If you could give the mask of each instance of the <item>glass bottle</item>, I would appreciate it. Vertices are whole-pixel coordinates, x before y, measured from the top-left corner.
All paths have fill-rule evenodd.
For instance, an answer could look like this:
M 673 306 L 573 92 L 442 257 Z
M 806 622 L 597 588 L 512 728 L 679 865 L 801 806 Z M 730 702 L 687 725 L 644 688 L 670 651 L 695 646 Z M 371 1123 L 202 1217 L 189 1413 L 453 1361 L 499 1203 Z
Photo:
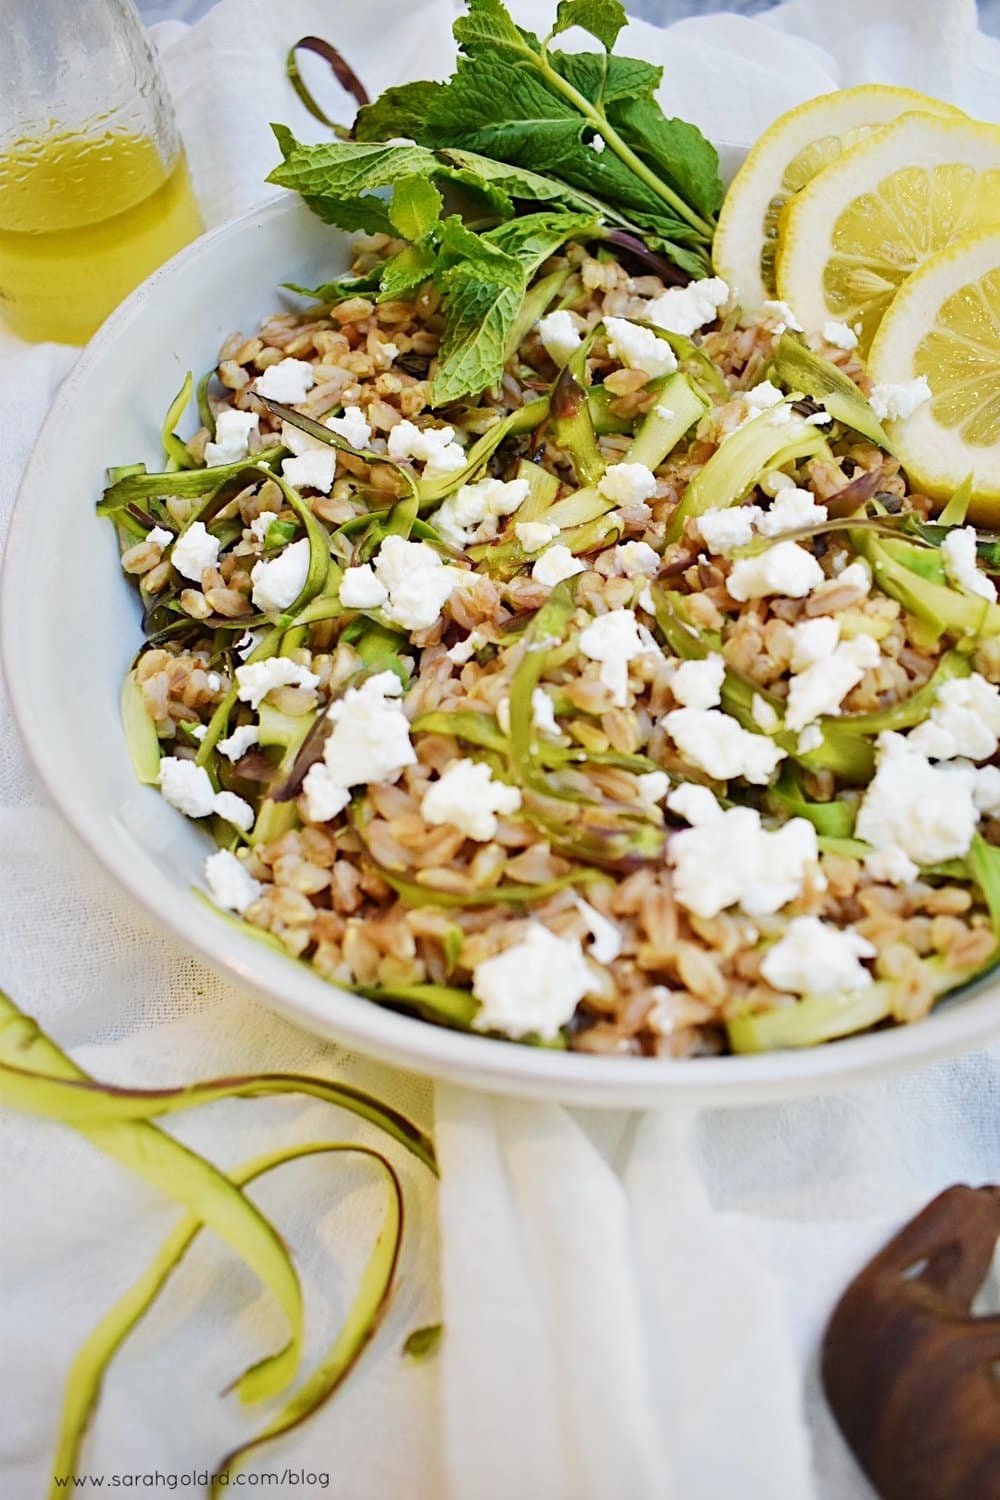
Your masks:
M 158 265 L 199 234 L 202 226 L 164 79 L 151 44 L 131 0 L 0 0 L 0 313 L 20 336 L 83 344 L 114 307 Z

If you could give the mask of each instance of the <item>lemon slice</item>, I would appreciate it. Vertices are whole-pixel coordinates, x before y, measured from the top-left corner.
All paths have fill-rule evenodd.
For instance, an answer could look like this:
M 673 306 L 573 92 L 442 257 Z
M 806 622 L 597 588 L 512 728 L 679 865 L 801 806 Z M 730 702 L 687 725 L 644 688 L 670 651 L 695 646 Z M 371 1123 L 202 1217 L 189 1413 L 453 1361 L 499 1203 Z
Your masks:
M 919 113 L 906 115 L 849 150 L 812 180 L 787 206 L 783 216 L 777 267 L 778 296 L 789 302 L 807 330 L 818 330 L 827 318 L 845 322 L 857 331 L 862 350 L 867 349 L 898 288 L 925 260 L 963 235 L 1000 224 L 1000 128 L 963 118 L 952 119 Z
M 876 383 L 899 384 L 925 377 L 932 394 L 906 421 L 888 424 L 895 448 L 914 485 L 935 498 L 946 498 L 971 474 L 974 518 L 996 524 L 1000 519 L 1000 228 L 964 238 L 926 261 L 902 286 L 881 324 L 870 351 L 869 372 Z
M 906 112 L 921 111 L 964 119 L 959 109 L 907 89 L 882 85 L 865 85 L 826 94 L 781 115 L 758 140 L 730 185 L 719 220 L 712 252 L 716 272 L 727 281 L 743 308 L 759 309 L 764 300 L 776 297 L 774 267 L 780 211 L 818 172 L 875 129 L 891 122 Z

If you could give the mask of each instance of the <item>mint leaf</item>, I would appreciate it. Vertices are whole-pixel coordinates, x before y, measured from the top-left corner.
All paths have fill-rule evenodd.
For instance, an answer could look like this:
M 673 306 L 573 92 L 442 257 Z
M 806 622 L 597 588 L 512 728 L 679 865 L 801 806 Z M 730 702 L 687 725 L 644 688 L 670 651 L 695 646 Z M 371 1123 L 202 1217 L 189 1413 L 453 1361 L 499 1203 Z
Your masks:
M 676 118 L 667 119 L 652 98 L 634 95 L 609 103 L 608 116 L 623 137 L 631 143 L 637 154 L 667 180 L 705 217 L 714 217 L 721 206 L 723 191 L 719 170 L 718 154 L 696 126 Z
M 445 323 L 438 355 L 438 368 L 431 383 L 432 404 L 444 404 L 483 390 L 502 375 L 507 337 L 523 301 L 528 279 L 519 260 L 490 243 L 487 238 L 468 231 L 455 216 L 443 221 L 437 282 L 445 297 Z
M 472 55 L 479 49 L 507 54 L 510 59 L 541 52 L 541 45 L 536 37 L 516 26 L 500 0 L 468 0 L 468 13 L 454 22 L 453 33 L 463 50 Z
M 393 225 L 400 236 L 416 244 L 424 239 L 436 225 L 440 217 L 443 201 L 441 195 L 426 175 L 414 174 L 396 181 L 389 216 Z
M 577 26 L 587 31 L 601 42 L 607 52 L 611 53 L 619 33 L 627 23 L 627 15 L 619 0 L 560 0 L 557 10 L 557 16 L 552 36 Z
M 429 81 L 419 81 L 388 88 L 378 99 L 360 109 L 355 121 L 354 136 L 358 142 L 383 141 L 399 137 L 419 140 L 429 105 L 440 85 Z
M 418 288 L 433 274 L 437 258 L 434 249 L 428 246 L 412 245 L 384 262 L 381 275 L 380 300 L 390 300 L 404 297 Z
M 299 144 L 282 126 L 283 135 L 279 140 L 286 159 L 269 173 L 268 181 L 301 193 L 305 197 L 355 197 L 413 175 L 426 175 L 434 166 L 435 156 L 424 147 L 332 142 L 309 146 Z

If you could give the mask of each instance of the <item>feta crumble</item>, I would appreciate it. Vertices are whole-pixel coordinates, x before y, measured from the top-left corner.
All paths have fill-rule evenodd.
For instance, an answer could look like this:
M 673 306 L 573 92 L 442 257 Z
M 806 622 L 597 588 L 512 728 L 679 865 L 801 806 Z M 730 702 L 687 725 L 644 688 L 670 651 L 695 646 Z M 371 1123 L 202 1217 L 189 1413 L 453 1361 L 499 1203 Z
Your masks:
M 700 827 L 717 821 L 723 816 L 723 811 L 711 789 L 696 783 L 685 783 L 672 790 L 666 800 L 666 804 L 670 811 L 683 818 L 693 827 Z
M 716 320 L 720 309 L 729 300 L 729 286 L 721 278 L 711 277 L 691 282 L 687 286 L 669 288 L 652 301 L 646 309 L 646 317 L 650 322 L 666 331 L 689 337 L 706 325 Z
M 790 664 L 792 672 L 803 672 L 808 668 L 831 657 L 838 646 L 840 635 L 840 622 L 833 616 L 815 616 L 798 622 L 790 628 L 792 638 Z
M 434 514 L 433 521 L 434 527 L 448 544 L 461 551 L 472 542 L 488 541 L 495 538 L 499 528 L 499 520 L 513 514 L 526 499 L 530 488 L 527 479 L 503 480 L 486 477 L 471 483 L 462 485 L 454 495 L 447 497 Z
M 870 636 L 861 635 L 854 639 L 839 643 L 832 654 L 812 664 L 791 678 L 785 717 L 787 728 L 796 732 L 823 715 L 839 715 L 844 697 L 862 680 L 867 671 L 877 666 L 880 660 L 879 646 Z
M 960 768 L 935 766 L 901 734 L 887 732 L 879 736 L 876 774 L 864 793 L 857 816 L 855 836 L 878 849 L 897 848 L 920 867 L 960 857 L 968 851 L 979 816 L 974 797 L 975 781 L 974 773 Z
M 844 322 L 832 319 L 827 319 L 822 326 L 822 337 L 827 343 L 846 351 L 850 351 L 856 348 L 858 343 L 858 336 L 851 327 Z
M 159 765 L 159 782 L 162 795 L 169 804 L 192 819 L 200 819 L 214 813 L 246 831 L 252 826 L 254 819 L 253 811 L 249 804 L 231 792 L 216 792 L 206 769 L 191 760 L 174 757 L 161 757 Z
M 822 569 L 811 552 L 793 541 L 781 541 L 757 556 L 737 559 L 725 582 L 731 597 L 741 602 L 777 594 L 793 598 L 804 597 L 825 580 Z
M 256 394 L 288 405 L 303 401 L 315 382 L 314 370 L 308 362 L 293 358 L 284 358 L 267 368 L 256 380 L 253 387 Z
M 226 408 L 218 412 L 215 422 L 215 439 L 206 443 L 204 453 L 206 467 L 214 467 L 236 462 L 246 457 L 248 453 L 250 433 L 259 433 L 259 415 Z
M 905 421 L 917 410 L 931 399 L 932 393 L 926 377 L 922 375 L 905 383 L 877 383 L 873 387 L 868 401 L 880 421 L 893 420 Z
M 311 821 L 325 822 L 342 810 L 349 800 L 349 789 L 355 785 L 396 781 L 404 768 L 417 762 L 411 741 L 409 723 L 399 701 L 403 687 L 395 673 L 388 671 L 375 675 L 330 704 L 326 717 L 335 725 L 325 742 L 322 760 L 311 765 L 303 784 L 306 814 Z
M 626 707 L 628 702 L 628 663 L 649 649 L 649 638 L 642 630 L 633 611 L 628 609 L 616 609 L 596 618 L 579 633 L 578 648 L 583 655 L 600 663 L 599 679 L 612 695 L 615 706 Z
M 602 964 L 610 964 L 621 954 L 623 944 L 621 933 L 616 923 L 595 908 L 581 897 L 577 897 L 575 903 L 577 909 L 587 926 L 591 937 L 590 954 L 595 961 Z
M 765 734 L 772 734 L 779 727 L 780 719 L 778 714 L 774 707 L 758 693 L 754 693 L 751 702 L 751 715 L 754 721 Z
M 774 408 L 782 404 L 786 399 L 784 392 L 771 381 L 766 380 L 739 394 L 746 407 L 757 413 Z
M 557 365 L 564 365 L 582 342 L 582 336 L 573 315 L 567 309 L 559 309 L 541 317 L 536 326 L 541 342 L 549 355 Z
M 278 519 L 279 512 L 271 510 L 265 510 L 252 519 L 248 528 L 253 539 L 262 544 L 265 542 L 267 530 L 272 522 Z
M 648 467 L 640 463 L 619 462 L 608 467 L 598 483 L 598 491 L 603 497 L 620 505 L 641 504 L 655 494 L 657 483 L 656 477 Z
M 541 734 L 554 738 L 558 737 L 561 732 L 555 713 L 551 697 L 540 686 L 533 690 L 531 702 L 533 727 Z
M 761 974 L 775 989 L 800 995 L 830 996 L 864 989 L 873 982 L 872 975 L 860 960 L 874 958 L 878 952 L 873 944 L 855 931 L 837 928 L 812 916 L 799 916 L 791 920 L 784 936 L 768 950 L 760 965 Z
M 204 876 L 211 896 L 218 905 L 242 915 L 262 895 L 263 887 L 246 869 L 242 862 L 229 850 L 219 849 L 205 859 Z
M 640 541 L 630 541 L 615 547 L 613 554 L 613 562 L 617 573 L 631 579 L 639 577 L 652 577 L 657 573 L 661 560 L 659 554 L 647 543 Z
M 146 542 L 163 549 L 171 545 L 174 540 L 174 534 L 165 528 L 158 525 L 152 528 L 146 535 Z
M 259 728 L 255 725 L 238 726 L 229 736 L 219 741 L 216 747 L 220 753 L 233 762 L 237 761 L 253 746 L 259 743 Z
M 200 583 L 205 569 L 216 568 L 219 552 L 219 541 L 209 533 L 203 521 L 195 521 L 179 535 L 173 547 L 170 561 L 177 571 L 187 578 Z
M 757 530 L 764 536 L 775 537 L 785 532 L 823 523 L 828 519 L 827 507 L 817 503 L 810 491 L 792 485 L 780 488 L 769 509 L 762 511 L 756 523 Z
M 457 471 L 464 466 L 466 459 L 464 451 L 454 439 L 454 429 L 449 426 L 438 428 L 419 428 L 411 421 L 404 419 L 393 427 L 389 433 L 387 443 L 388 455 L 397 462 L 412 459 L 424 463 L 424 477 L 440 476 Z
M 471 1023 L 476 1030 L 499 1031 L 516 1039 L 533 1033 L 544 1040 L 554 1040 L 562 1027 L 571 1019 L 580 1000 L 595 988 L 595 978 L 577 943 L 559 938 L 539 923 L 532 923 L 521 942 L 483 961 L 474 969 L 472 991 L 481 1008 Z
M 953 586 L 965 592 L 993 601 L 997 599 L 997 590 L 991 579 L 981 572 L 977 564 L 976 535 L 975 527 L 956 527 L 947 532 L 941 544 L 940 550 L 946 576 Z
M 532 554 L 542 549 L 559 534 L 559 527 L 553 524 L 540 521 L 515 522 L 514 532 L 518 541 L 525 553 Z
M 873 850 L 864 857 L 863 866 L 865 873 L 875 881 L 895 885 L 909 884 L 919 876 L 919 868 L 900 848 L 888 847 L 880 850 Z
M 478 650 L 487 643 L 487 638 L 481 631 L 473 630 L 464 640 L 457 642 L 444 653 L 452 662 L 461 665 L 469 661 Z
M 306 667 L 286 657 L 271 657 L 259 662 L 247 663 L 236 669 L 237 697 L 256 710 L 269 692 L 276 688 L 288 685 L 310 689 L 318 686 L 319 678 Z
M 327 495 L 333 485 L 336 468 L 336 449 L 316 444 L 317 448 L 305 451 L 299 456 L 283 459 L 281 475 L 290 485 L 299 490 L 310 488 Z
M 697 518 L 697 527 L 710 553 L 715 554 L 723 553 L 749 544 L 753 538 L 755 521 L 759 520 L 762 513 L 758 506 L 737 505 L 708 511 Z
M 641 802 L 651 807 L 660 803 L 666 795 L 670 786 L 670 778 L 666 772 L 657 770 L 651 772 L 639 774 L 636 779 L 637 789 Z
M 370 562 L 346 569 L 342 577 L 339 590 L 340 603 L 346 608 L 368 609 L 380 607 L 388 601 L 388 591 L 376 576 Z
M 996 753 L 1000 736 L 1000 689 L 977 672 L 968 677 L 950 679 L 941 685 L 928 719 L 914 729 L 908 737 L 908 744 L 930 758 L 942 760 L 964 757 L 972 761 L 988 760 Z
M 331 432 L 340 437 L 352 447 L 359 450 L 368 450 L 372 437 L 372 430 L 361 408 L 355 405 L 346 406 L 342 415 L 326 418 L 324 424 Z
M 787 329 L 793 332 L 800 332 L 804 331 L 801 323 L 787 302 L 776 299 L 766 299 L 761 306 L 766 318 L 779 320 L 779 327 L 775 328 L 775 333 L 780 333 Z
M 667 859 L 673 868 L 674 896 L 683 907 L 704 918 L 714 917 L 729 906 L 739 905 L 750 917 L 772 914 L 801 894 L 808 874 L 817 869 L 818 851 L 815 827 L 805 819 L 795 817 L 774 832 L 763 829 L 757 810 L 736 806 L 689 829 L 676 832 L 667 843 Z
M 421 800 L 421 813 L 425 821 L 434 825 L 451 824 L 472 840 L 486 843 L 495 836 L 498 825 L 497 814 L 509 815 L 521 806 L 521 794 L 518 789 L 494 780 L 489 764 L 462 757 L 450 762 L 437 780 L 431 784 Z
M 618 317 L 609 317 L 604 320 L 610 356 L 627 368 L 639 368 L 651 378 L 670 373 L 677 369 L 677 360 L 668 342 L 658 337 L 652 330 L 629 320 Z
M 251 569 L 252 601 L 264 613 L 279 612 L 291 606 L 302 592 L 308 575 L 310 560 L 310 543 L 307 537 L 286 546 L 286 547 L 271 561 L 259 560 Z
M 252 806 L 242 798 L 230 791 L 220 791 L 215 796 L 213 810 L 216 814 L 245 832 L 249 832 L 253 825 L 255 816 Z
M 545 550 L 533 565 L 531 577 L 535 581 L 546 586 L 553 587 L 565 579 L 576 575 L 584 571 L 584 564 L 573 555 L 569 548 L 562 544 L 555 543 Z
M 720 692 L 725 674 L 725 662 L 720 653 L 711 653 L 702 660 L 683 660 L 675 671 L 670 683 L 671 691 L 675 700 L 684 707 L 699 709 L 708 709 L 716 707 L 722 701 Z
M 717 709 L 685 708 L 669 711 L 661 722 L 683 757 L 715 780 L 724 781 L 740 777 L 754 784 L 766 784 L 778 763 L 785 758 L 785 752 L 765 735 L 746 730 L 734 719 Z
M 799 735 L 797 742 L 797 754 L 806 755 L 820 748 L 823 743 L 823 735 L 821 730 L 816 724 L 807 726 Z
M 373 566 L 375 576 L 389 597 L 383 607 L 386 618 L 410 631 L 426 630 L 437 621 L 444 605 L 456 588 L 465 586 L 475 576 L 455 567 L 446 566 L 437 552 L 425 542 L 412 542 L 398 536 L 387 536 L 382 543 Z

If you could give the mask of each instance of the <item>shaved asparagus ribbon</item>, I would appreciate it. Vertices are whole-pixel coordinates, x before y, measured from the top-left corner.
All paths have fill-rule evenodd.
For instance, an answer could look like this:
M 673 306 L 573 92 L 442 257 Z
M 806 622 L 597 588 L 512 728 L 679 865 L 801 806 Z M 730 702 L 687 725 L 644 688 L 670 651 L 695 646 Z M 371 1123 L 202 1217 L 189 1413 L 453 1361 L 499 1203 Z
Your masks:
M 213 1080 L 179 1089 L 133 1090 L 98 1084 L 79 1068 L 0 990 L 0 1102 L 71 1125 L 95 1145 L 164 1190 L 188 1210 L 139 1281 L 93 1331 L 75 1359 L 67 1389 L 54 1473 L 60 1477 L 73 1471 L 108 1361 L 154 1299 L 202 1226 L 212 1227 L 269 1288 L 285 1313 L 291 1332 L 285 1347 L 251 1367 L 234 1384 L 246 1402 L 279 1394 L 296 1378 L 303 1340 L 303 1313 L 300 1281 L 280 1235 L 242 1190 L 247 1182 L 285 1163 L 312 1154 L 354 1151 L 377 1163 L 386 1176 L 389 1192 L 387 1212 L 354 1302 L 333 1345 L 310 1376 L 261 1432 L 226 1456 L 219 1470 L 239 1460 L 252 1448 L 304 1421 L 342 1382 L 376 1328 L 389 1296 L 403 1230 L 400 1182 L 389 1162 L 374 1149 L 343 1142 L 312 1143 L 263 1156 L 226 1174 L 149 1122 L 152 1117 L 227 1098 L 300 1092 L 347 1109 L 381 1128 L 436 1173 L 434 1148 L 428 1136 L 399 1113 L 362 1091 L 305 1075 L 268 1074 Z

